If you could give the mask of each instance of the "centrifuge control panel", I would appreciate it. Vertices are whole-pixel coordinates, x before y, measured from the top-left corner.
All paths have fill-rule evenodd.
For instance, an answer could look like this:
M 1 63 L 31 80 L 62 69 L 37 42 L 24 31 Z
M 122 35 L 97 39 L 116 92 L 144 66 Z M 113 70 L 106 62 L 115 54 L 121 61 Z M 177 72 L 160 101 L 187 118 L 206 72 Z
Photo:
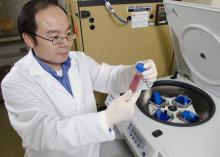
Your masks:
M 125 136 L 128 143 L 128 144 L 135 155 L 139 157 L 148 157 L 152 152 L 153 151 L 153 147 L 146 141 L 145 141 L 143 137 L 135 127 L 133 124 L 134 123 L 130 123 L 127 128 L 126 133 L 125 131 Z

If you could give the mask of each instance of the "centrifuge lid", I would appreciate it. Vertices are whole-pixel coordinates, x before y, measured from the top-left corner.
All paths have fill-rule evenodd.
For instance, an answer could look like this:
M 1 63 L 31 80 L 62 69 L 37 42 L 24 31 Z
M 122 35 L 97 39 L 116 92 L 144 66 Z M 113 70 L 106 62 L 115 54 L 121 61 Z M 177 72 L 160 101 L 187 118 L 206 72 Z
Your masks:
M 220 33 L 220 21 L 217 19 L 220 19 L 220 9 L 209 6 L 203 5 L 194 4 L 190 3 L 165 0 L 164 3 L 165 7 L 170 30 L 172 35 L 173 43 L 176 55 L 177 63 L 177 67 L 179 68 L 180 72 L 190 77 L 190 79 L 199 84 L 206 89 L 210 90 L 215 94 L 220 97 Z

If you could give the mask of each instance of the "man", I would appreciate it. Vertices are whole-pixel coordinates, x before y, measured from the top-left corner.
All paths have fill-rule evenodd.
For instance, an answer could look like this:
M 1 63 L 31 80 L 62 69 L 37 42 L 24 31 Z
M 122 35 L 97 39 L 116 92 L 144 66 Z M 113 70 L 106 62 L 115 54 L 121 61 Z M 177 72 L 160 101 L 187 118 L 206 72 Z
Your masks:
M 91 58 L 80 52 L 69 52 L 70 49 L 76 36 L 72 32 L 65 12 L 58 6 L 45 0 L 32 0 L 25 4 L 18 18 L 18 26 L 19 32 L 23 40 L 30 48 L 29 53 L 15 64 L 9 73 L 2 82 L 2 91 L 9 117 L 12 125 L 22 139 L 23 146 L 25 149 L 25 156 L 30 157 L 99 157 L 99 143 L 105 141 L 112 140 L 116 137 L 112 128 L 114 124 L 122 121 L 131 119 L 134 113 L 135 104 L 140 92 L 132 93 L 127 91 L 133 75 L 133 66 L 112 66 L 105 64 L 100 65 Z M 113 101 L 111 105 L 105 111 L 97 112 L 93 90 L 107 93 L 112 92 L 125 92 L 124 95 Z M 148 60 L 144 66 L 149 69 L 143 73 L 143 78 L 149 81 L 154 81 L 157 75 L 157 71 L 153 60 Z

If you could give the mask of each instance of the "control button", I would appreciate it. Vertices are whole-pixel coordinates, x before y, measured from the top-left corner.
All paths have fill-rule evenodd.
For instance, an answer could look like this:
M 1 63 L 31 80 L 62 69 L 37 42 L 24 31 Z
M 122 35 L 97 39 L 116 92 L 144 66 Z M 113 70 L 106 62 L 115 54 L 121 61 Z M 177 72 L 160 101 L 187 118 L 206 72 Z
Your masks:
M 94 23 L 94 18 L 92 16 L 90 19 L 89 17 L 89 22 L 92 23 Z
M 146 153 L 144 152 L 142 152 L 142 157 L 145 157 Z
M 95 29 L 95 25 L 90 25 L 90 29 L 93 30 Z
M 129 15 L 127 18 L 127 21 L 131 21 L 132 19 L 131 15 L 130 17 Z
M 158 130 L 153 131 L 152 134 L 154 137 L 158 137 L 162 135 L 164 133 L 162 131 L 158 129 Z
M 138 145 L 137 143 L 137 147 L 140 147 L 139 143 Z
M 132 136 L 131 132 L 130 135 L 131 136 Z
M 151 19 L 155 18 L 154 17 L 154 15 L 152 14 L 148 17 Z

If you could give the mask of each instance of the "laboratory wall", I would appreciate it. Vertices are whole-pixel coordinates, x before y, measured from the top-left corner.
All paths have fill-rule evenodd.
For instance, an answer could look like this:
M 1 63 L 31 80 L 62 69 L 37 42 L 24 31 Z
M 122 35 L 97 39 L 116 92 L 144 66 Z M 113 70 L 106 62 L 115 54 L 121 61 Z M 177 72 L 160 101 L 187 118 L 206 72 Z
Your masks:
M 149 58 L 154 60 L 158 69 L 159 77 L 161 77 L 169 75 L 171 70 L 173 52 L 169 30 L 165 17 L 165 13 L 163 8 L 162 1 L 156 3 L 151 0 L 146 0 L 146 3 L 136 1 L 135 3 L 129 1 L 125 1 L 117 4 L 112 4 L 112 6 L 119 16 L 125 20 L 130 17 L 133 19 L 127 24 L 122 24 L 113 16 L 107 11 L 103 3 L 93 2 L 94 3 L 79 2 L 71 0 L 66 0 L 68 5 L 64 6 L 68 9 L 68 13 L 78 37 L 76 41 L 76 50 L 83 51 L 100 63 L 104 62 L 110 64 L 116 65 L 121 64 L 134 64 L 138 61 L 149 59 Z M 103 96 L 96 96 L 98 104 L 103 104 L 105 97 Z M 147 13 L 138 10 L 140 9 L 147 10 Z
M 111 64 L 134 64 L 138 61 L 143 60 L 150 58 L 154 60 L 158 68 L 159 73 L 159 77 L 165 76 L 169 74 L 170 65 L 172 54 L 172 46 L 170 38 L 169 29 L 167 24 L 161 25 L 155 24 L 158 4 L 154 3 L 136 3 L 118 4 L 112 5 L 119 16 L 125 19 L 129 17 L 134 16 L 131 18 L 140 16 L 136 20 L 141 23 L 141 20 L 145 20 L 137 13 L 127 11 L 129 7 L 144 7 L 148 6 L 150 8 L 149 15 L 145 16 L 149 16 L 147 26 L 137 26 L 133 20 L 126 25 L 119 22 L 113 17 L 109 13 L 103 5 L 95 4 L 92 6 L 86 6 L 83 4 L 78 4 L 82 6 L 75 7 L 77 5 L 74 1 L 70 0 L 71 8 L 71 14 L 73 18 L 72 22 L 73 21 L 76 32 L 78 35 L 76 50 L 83 51 L 90 56 L 94 58 L 97 62 L 101 63 L 103 62 Z M 80 17 L 75 15 L 80 12 L 86 12 L 89 14 L 88 17 Z

